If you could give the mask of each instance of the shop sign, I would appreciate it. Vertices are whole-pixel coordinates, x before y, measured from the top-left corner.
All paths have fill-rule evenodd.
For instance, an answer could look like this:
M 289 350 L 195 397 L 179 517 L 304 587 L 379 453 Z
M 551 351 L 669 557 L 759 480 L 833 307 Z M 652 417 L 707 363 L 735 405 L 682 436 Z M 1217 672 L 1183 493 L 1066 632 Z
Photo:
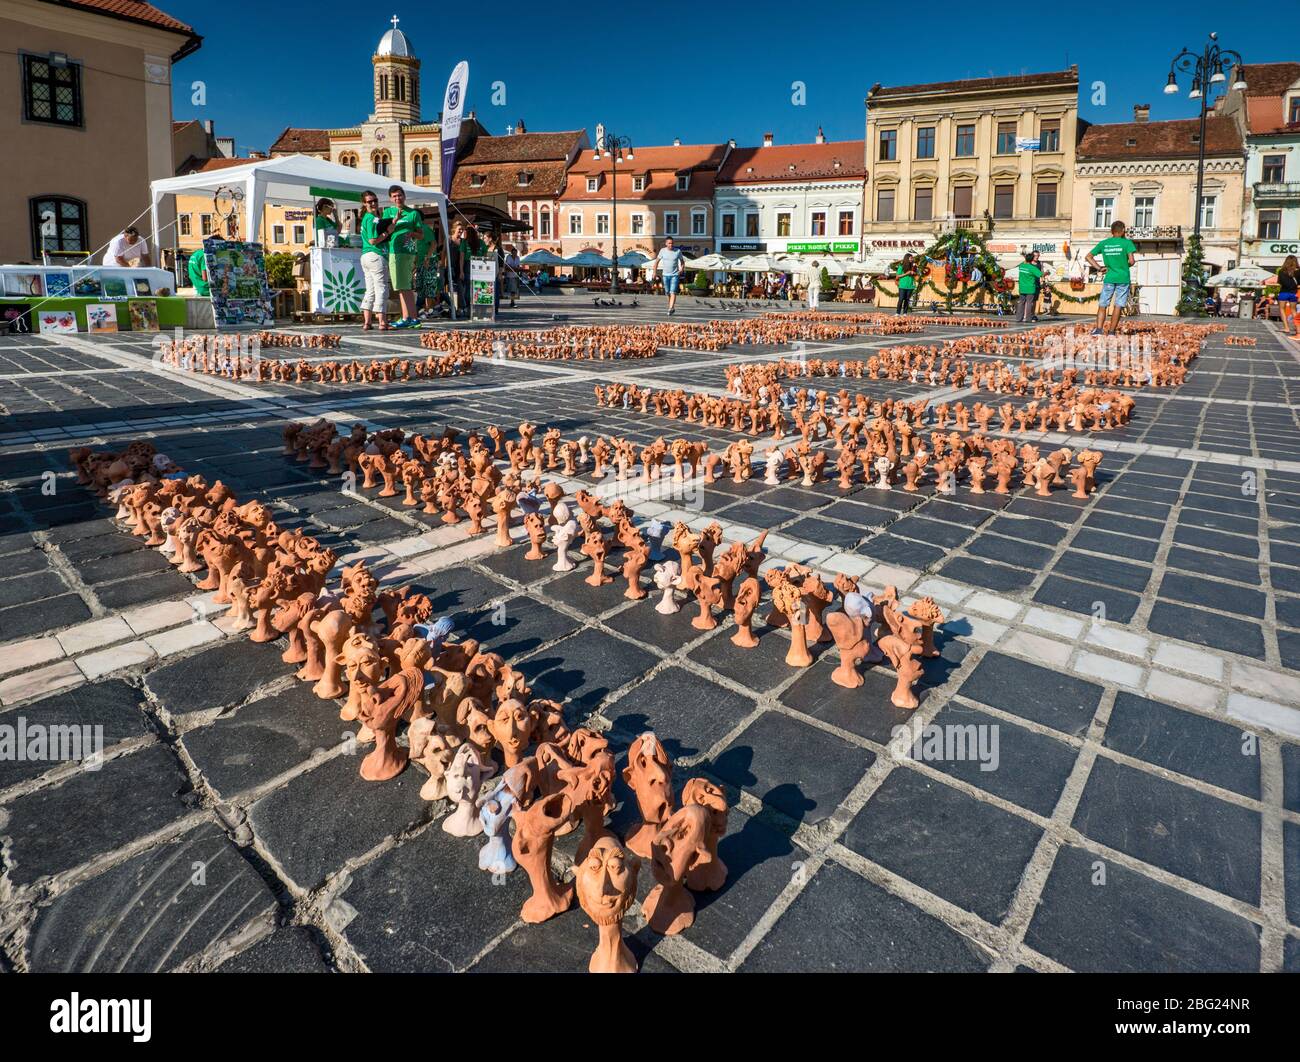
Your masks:
M 1039 151 L 1041 142 L 1039 138 L 1016 137 L 1016 152 L 1031 151 Z
M 1294 254 L 1300 255 L 1300 243 L 1294 242 L 1275 242 L 1267 244 L 1264 253 L 1269 255 L 1286 256 Z
M 915 238 L 885 239 L 875 239 L 868 242 L 866 250 L 870 251 L 889 250 L 898 249 L 903 250 L 917 248 L 924 249 L 927 245 L 927 241 L 921 237 Z
M 839 241 L 837 242 L 791 242 L 787 244 L 786 250 L 790 253 L 855 253 L 858 249 L 858 243 L 854 241 Z
M 724 242 L 720 245 L 723 252 L 744 252 L 749 253 L 766 251 L 767 247 L 766 242 L 760 241 L 744 241 L 740 242 Z
M 297 221 L 306 220 L 312 216 L 311 210 L 285 210 L 284 216 L 287 221 Z

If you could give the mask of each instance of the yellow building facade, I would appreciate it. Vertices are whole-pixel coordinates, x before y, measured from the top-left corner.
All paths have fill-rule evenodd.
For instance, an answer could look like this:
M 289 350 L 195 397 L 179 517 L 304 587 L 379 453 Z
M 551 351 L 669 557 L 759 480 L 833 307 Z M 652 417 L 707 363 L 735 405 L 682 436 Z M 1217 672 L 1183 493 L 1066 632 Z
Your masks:
M 1050 266 L 1063 266 L 1070 231 L 1077 128 L 1078 67 L 1063 71 L 897 87 L 872 86 L 866 98 L 866 182 L 863 209 L 863 251 L 868 257 L 888 259 L 925 249 L 939 235 L 958 227 L 981 233 L 992 231 L 989 249 L 1004 260 L 1022 251 L 1038 250 Z

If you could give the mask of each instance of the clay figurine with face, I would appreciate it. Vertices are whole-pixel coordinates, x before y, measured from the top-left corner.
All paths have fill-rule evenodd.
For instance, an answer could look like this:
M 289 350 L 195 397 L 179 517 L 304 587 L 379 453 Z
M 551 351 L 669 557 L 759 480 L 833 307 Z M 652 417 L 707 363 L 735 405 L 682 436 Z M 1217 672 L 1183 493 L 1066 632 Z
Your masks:
M 654 566 L 654 586 L 663 593 L 659 603 L 655 606 L 655 610 L 661 614 L 668 615 L 674 614 L 680 610 L 674 596 L 674 589 L 678 585 L 680 574 L 680 567 L 676 561 L 666 561 Z
M 466 837 L 476 836 L 483 832 L 477 801 L 483 777 L 477 756 L 471 745 L 465 744 L 458 749 L 445 775 L 448 798 L 457 804 L 455 810 L 443 820 L 442 829 L 453 836 Z
M 510 873 L 518 866 L 510 850 L 510 834 L 509 825 L 515 802 L 514 794 L 507 787 L 501 786 L 484 800 L 479 810 L 479 819 L 488 841 L 479 852 L 478 868 L 494 875 Z
M 688 780 L 683 788 L 682 797 L 683 806 L 697 804 L 709 811 L 708 831 L 706 845 L 710 859 L 689 871 L 686 878 L 687 887 L 695 891 L 719 891 L 726 882 L 728 870 L 718 853 L 718 843 L 726 832 L 728 812 L 726 796 L 719 787 L 701 777 L 695 777 Z
M 501 702 L 488 725 L 492 735 L 502 751 L 506 768 L 514 767 L 522 759 L 530 741 L 535 727 L 535 719 L 522 701 L 511 698 Z
M 702 871 L 711 858 L 707 845 L 710 828 L 710 811 L 698 804 L 687 804 L 671 815 L 656 834 L 652 844 L 652 871 L 657 883 L 643 903 L 642 910 L 652 930 L 663 935 L 676 935 L 694 924 L 695 900 L 686 886 L 686 876 Z
M 652 732 L 645 732 L 633 743 L 628 752 L 628 765 L 623 772 L 623 780 L 633 790 L 643 822 L 626 837 L 626 844 L 633 852 L 646 858 L 650 857 L 653 838 L 672 811 L 672 765 L 662 744 Z
M 622 920 L 635 898 L 640 861 L 618 843 L 617 839 L 608 834 L 601 837 L 573 867 L 578 899 L 583 910 L 598 928 L 600 940 L 588 966 L 590 973 L 635 973 L 639 969 L 636 960 L 623 939 L 621 928 Z

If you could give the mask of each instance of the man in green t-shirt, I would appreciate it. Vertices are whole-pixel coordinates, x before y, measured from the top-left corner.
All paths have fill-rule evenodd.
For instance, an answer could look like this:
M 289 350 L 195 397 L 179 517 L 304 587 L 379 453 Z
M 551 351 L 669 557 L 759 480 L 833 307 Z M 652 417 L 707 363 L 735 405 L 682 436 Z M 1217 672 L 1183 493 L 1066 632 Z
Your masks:
M 396 183 L 389 188 L 390 205 L 384 209 L 382 217 L 392 219 L 389 260 L 391 290 L 399 297 L 403 317 L 392 325 L 396 328 L 419 328 L 421 323 L 416 315 L 416 297 L 413 288 L 413 272 L 422 219 L 418 211 L 406 206 L 405 191 Z
M 203 250 L 199 249 L 189 255 L 187 266 L 187 271 L 191 284 L 199 297 L 210 297 L 210 286 L 205 266 L 205 258 Z
M 1086 262 L 1093 269 L 1105 269 L 1094 335 L 1113 334 L 1117 331 L 1120 316 L 1129 299 L 1131 280 L 1130 267 L 1135 263 L 1136 244 L 1125 237 L 1126 226 L 1122 221 L 1115 221 L 1111 227 L 1111 236 L 1098 243 L 1086 256 Z M 1110 311 L 1109 326 L 1106 321 L 1108 307 Z M 1100 263 L 1095 256 L 1100 252 L 1102 259 Z
M 1025 253 L 1022 261 L 1018 268 L 1017 288 L 1018 298 L 1017 321 L 1021 323 L 1029 323 L 1035 312 L 1038 289 L 1038 282 L 1042 279 L 1043 272 L 1034 262 L 1032 253 Z

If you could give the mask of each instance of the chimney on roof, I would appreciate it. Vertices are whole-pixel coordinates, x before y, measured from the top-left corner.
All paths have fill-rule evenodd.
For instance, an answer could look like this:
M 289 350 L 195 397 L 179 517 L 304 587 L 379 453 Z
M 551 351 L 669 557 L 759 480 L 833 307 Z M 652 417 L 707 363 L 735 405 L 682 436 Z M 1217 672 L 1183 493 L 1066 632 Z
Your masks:
M 736 142 L 734 138 L 729 138 L 728 145 L 729 149 L 734 149 L 736 146 Z
M 521 118 L 518 122 L 516 128 L 516 134 L 524 134 L 526 131 L 524 120 Z
M 1149 121 L 1150 113 L 1150 104 L 1136 104 L 1133 108 L 1133 113 L 1134 121 L 1140 123 L 1144 123 Z
M 825 138 L 822 126 L 819 125 L 814 143 L 821 144 L 825 144 Z
M 767 131 L 763 136 L 763 146 L 768 147 L 773 146 L 773 133 Z
M 679 137 L 675 137 L 673 141 L 673 147 L 681 146 L 681 141 Z
M 208 119 L 203 121 L 203 127 L 206 133 L 210 135 L 214 135 L 214 123 L 212 119 Z

